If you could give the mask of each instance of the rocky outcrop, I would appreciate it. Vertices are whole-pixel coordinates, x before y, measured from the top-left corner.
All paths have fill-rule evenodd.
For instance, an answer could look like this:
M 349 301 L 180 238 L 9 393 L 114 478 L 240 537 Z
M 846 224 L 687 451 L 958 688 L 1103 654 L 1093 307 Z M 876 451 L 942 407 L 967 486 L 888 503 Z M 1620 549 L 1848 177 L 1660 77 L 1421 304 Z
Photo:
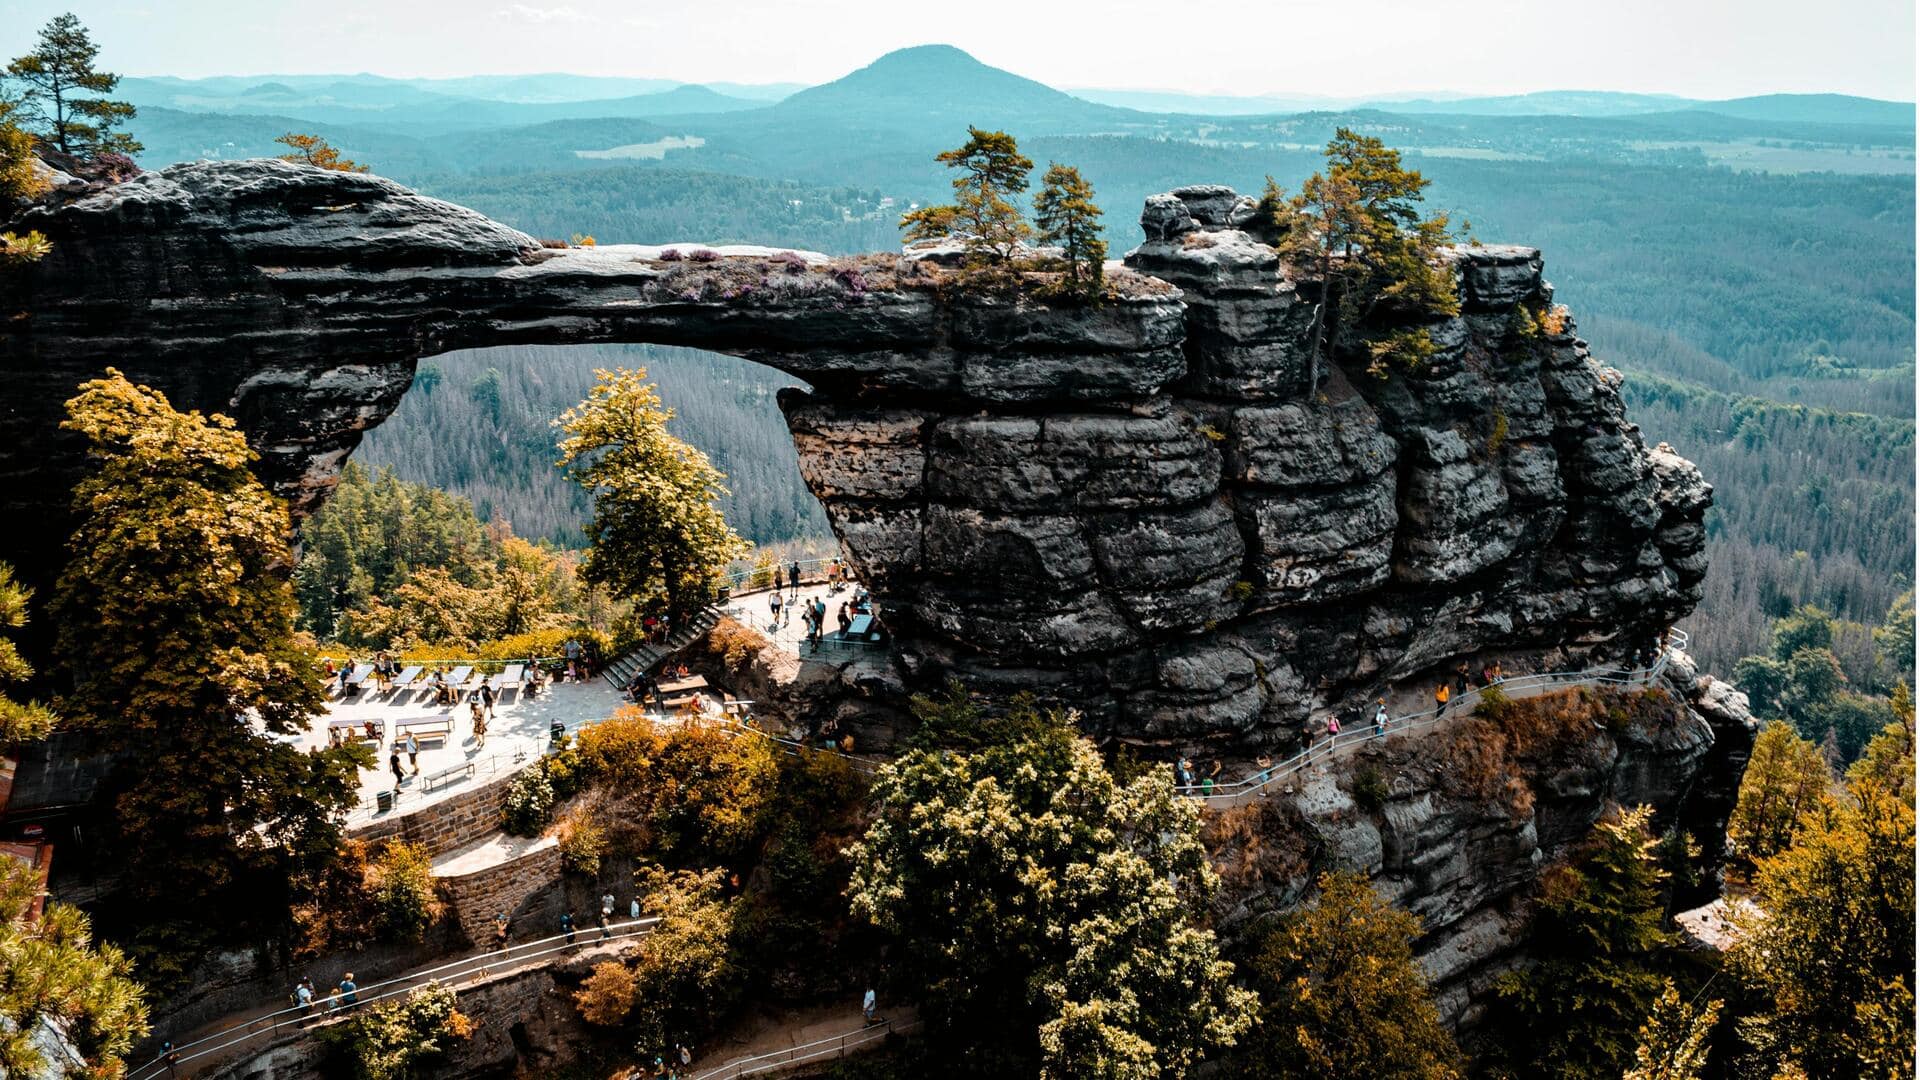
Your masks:
M 53 239 L 51 257 L 0 282 L 0 362 L 10 390 L 0 420 L 0 510 L 12 520 L 58 523 L 80 460 L 57 424 L 75 385 L 111 364 L 187 406 L 235 415 L 261 454 L 260 471 L 303 512 L 320 502 L 361 435 L 394 409 L 420 357 L 483 344 L 639 341 L 702 347 L 762 360 L 810 384 L 781 395 L 804 470 L 852 561 L 879 593 L 898 647 L 901 687 L 926 687 L 956 676 L 981 689 L 1028 689 L 1081 707 L 1094 733 L 1142 743 L 1277 745 L 1310 713 L 1473 653 L 1522 650 L 1558 667 L 1631 647 L 1688 612 L 1699 595 L 1708 487 L 1692 466 L 1663 448 L 1648 449 L 1621 409 L 1618 375 L 1599 365 L 1552 306 L 1538 251 L 1508 246 L 1455 250 L 1462 314 L 1425 323 L 1437 347 L 1419 369 L 1376 379 L 1361 358 L 1339 357 L 1308 387 L 1307 347 L 1317 292 L 1246 231 L 1252 201 L 1222 186 L 1186 188 L 1148 200 L 1145 243 L 1112 270 L 1117 294 L 1094 308 L 959 289 L 927 260 L 842 260 L 758 250 L 547 249 L 515 230 L 377 178 L 269 162 L 184 164 L 30 212 L 18 222 Z M 9 529 L 0 551 L 39 582 L 51 577 L 60 528 Z

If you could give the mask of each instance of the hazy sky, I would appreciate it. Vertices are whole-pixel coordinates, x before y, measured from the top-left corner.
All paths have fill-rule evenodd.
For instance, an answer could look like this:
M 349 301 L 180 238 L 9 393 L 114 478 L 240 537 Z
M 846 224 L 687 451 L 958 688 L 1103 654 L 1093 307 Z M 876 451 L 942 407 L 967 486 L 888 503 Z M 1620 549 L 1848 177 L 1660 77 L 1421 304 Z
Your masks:
M 987 62 L 1055 85 L 1166 89 L 1211 93 L 1351 96 L 1446 90 L 1488 94 L 1571 88 L 1649 91 L 1718 98 L 1770 91 L 1833 91 L 1912 100 L 1915 74 L 1915 0 L 1560 0 L 1247 0 L 1186 4 L 1171 0 L 955 0 L 943 3 L 801 0 L 0 0 L 0 53 L 17 55 L 49 16 L 71 9 L 96 32 L 106 67 L 126 73 L 184 75 L 366 71 L 402 77 L 556 71 L 706 81 L 814 83 L 835 78 L 894 48 L 937 41 L 960 46 Z

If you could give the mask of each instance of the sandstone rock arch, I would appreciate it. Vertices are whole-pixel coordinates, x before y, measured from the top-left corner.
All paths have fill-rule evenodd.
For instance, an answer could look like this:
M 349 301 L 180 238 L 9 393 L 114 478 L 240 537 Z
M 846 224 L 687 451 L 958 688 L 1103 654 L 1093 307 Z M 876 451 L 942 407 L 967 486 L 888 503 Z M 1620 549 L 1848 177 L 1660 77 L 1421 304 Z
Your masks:
M 827 268 L 742 250 L 710 262 L 660 262 L 657 248 L 548 249 L 509 227 L 372 177 L 255 161 L 179 165 L 22 218 L 55 242 L 49 259 L 0 283 L 8 399 L 0 416 L 0 505 L 11 522 L 59 522 L 79 460 L 56 426 L 74 384 L 112 364 L 189 406 L 236 415 L 262 455 L 262 472 L 302 513 L 318 504 L 361 435 L 395 408 L 420 358 L 462 348 L 515 343 L 647 342 L 730 352 L 795 374 L 815 387 L 781 399 L 807 478 L 847 552 L 892 611 L 904 684 L 924 687 L 956 675 L 981 688 L 1030 689 L 1081 706 L 1095 731 L 1139 742 L 1268 744 L 1290 736 L 1308 712 L 1469 653 L 1498 648 L 1581 654 L 1645 637 L 1689 612 L 1699 595 L 1709 489 L 1689 462 L 1645 443 L 1623 414 L 1616 375 L 1594 362 L 1570 325 L 1522 334 L 1514 310 L 1552 301 L 1534 249 L 1480 246 L 1456 251 L 1464 313 L 1431 325 L 1439 351 L 1420 372 L 1382 381 L 1339 367 L 1309 395 L 1302 356 L 1314 293 L 1241 229 L 1252 204 L 1225 187 L 1194 187 L 1149 199 L 1123 296 L 1092 309 L 954 292 L 918 269 L 882 259 Z M 60 529 L 8 529 L 0 554 L 40 582 L 51 580 Z

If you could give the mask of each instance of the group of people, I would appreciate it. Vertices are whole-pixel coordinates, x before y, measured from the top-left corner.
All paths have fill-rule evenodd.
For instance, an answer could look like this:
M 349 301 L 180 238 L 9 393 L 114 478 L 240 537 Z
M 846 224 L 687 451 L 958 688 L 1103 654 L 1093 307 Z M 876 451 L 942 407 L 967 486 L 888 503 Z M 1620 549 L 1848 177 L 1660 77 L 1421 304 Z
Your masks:
M 346 972 L 324 1001 L 324 1013 L 331 1014 L 358 1004 L 357 993 L 358 989 L 353 972 Z M 303 1018 L 315 1015 L 315 1008 L 321 1004 L 317 988 L 312 978 L 303 976 L 295 986 L 292 996 L 293 1003 L 301 1012 Z

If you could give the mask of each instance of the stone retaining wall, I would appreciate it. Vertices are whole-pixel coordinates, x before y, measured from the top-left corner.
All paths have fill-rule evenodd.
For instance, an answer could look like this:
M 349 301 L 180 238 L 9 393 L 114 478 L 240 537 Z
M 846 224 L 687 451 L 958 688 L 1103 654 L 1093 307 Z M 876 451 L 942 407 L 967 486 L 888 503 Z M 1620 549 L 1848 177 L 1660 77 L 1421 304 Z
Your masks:
M 492 940 L 492 922 L 496 913 L 504 911 L 518 923 L 543 906 L 538 902 L 561 882 L 560 850 L 554 838 L 548 835 L 514 857 L 466 874 L 442 876 L 438 879 L 453 910 L 453 917 L 469 942 L 477 946 Z
M 376 847 L 395 839 L 424 845 L 432 856 L 440 856 L 499 830 L 507 794 L 519 768 L 471 789 L 409 811 L 403 802 L 394 813 L 349 829 L 350 836 Z M 527 764 L 538 761 L 537 755 L 528 754 Z

